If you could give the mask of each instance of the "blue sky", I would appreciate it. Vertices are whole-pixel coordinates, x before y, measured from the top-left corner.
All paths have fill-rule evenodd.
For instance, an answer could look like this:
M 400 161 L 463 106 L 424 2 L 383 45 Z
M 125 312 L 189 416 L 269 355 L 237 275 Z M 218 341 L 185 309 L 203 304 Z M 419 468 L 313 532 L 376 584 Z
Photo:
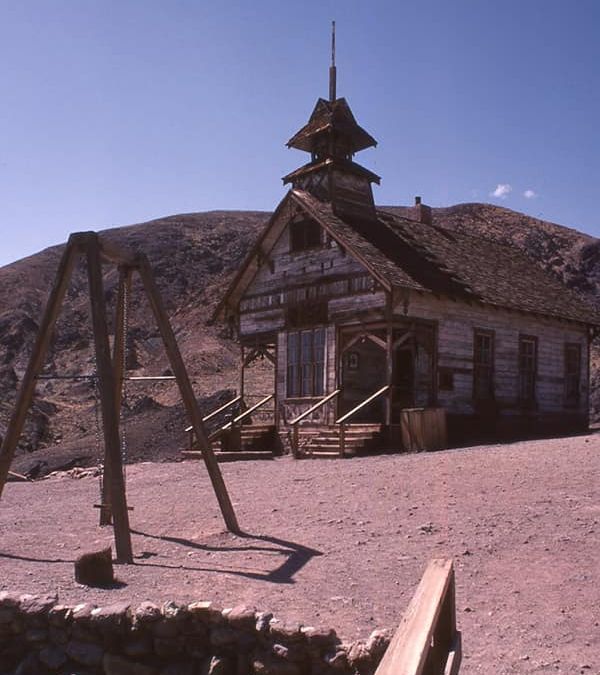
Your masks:
M 169 214 L 216 209 L 273 209 L 285 192 L 280 177 L 305 161 L 304 153 L 284 148 L 285 141 L 306 121 L 318 97 L 327 95 L 330 20 L 337 21 L 338 94 L 348 99 L 359 122 L 380 142 L 377 148 L 357 155 L 357 160 L 383 177 L 375 199 L 380 204 L 408 204 L 418 194 L 434 207 L 470 201 L 493 202 L 600 236 L 596 198 L 600 179 L 600 39 L 600 3 L 596 0 L 504 0 L 416 0 L 408 2 L 308 0 L 301 4 L 270 0 L 205 2 L 197 0 L 1 0 L 0 5 L 0 265 L 65 240 L 70 232 L 129 224 Z

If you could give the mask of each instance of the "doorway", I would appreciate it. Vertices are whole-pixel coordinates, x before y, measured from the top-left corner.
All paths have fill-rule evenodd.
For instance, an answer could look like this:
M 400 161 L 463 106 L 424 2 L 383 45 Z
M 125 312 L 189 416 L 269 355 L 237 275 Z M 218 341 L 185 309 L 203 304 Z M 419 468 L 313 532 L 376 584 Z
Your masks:
M 386 384 L 386 354 L 384 349 L 367 336 L 363 336 L 342 353 L 340 380 L 342 390 L 339 403 L 339 416 L 343 415 Z M 382 423 L 386 417 L 384 416 L 386 396 L 377 399 L 359 411 L 351 419 L 351 423 Z

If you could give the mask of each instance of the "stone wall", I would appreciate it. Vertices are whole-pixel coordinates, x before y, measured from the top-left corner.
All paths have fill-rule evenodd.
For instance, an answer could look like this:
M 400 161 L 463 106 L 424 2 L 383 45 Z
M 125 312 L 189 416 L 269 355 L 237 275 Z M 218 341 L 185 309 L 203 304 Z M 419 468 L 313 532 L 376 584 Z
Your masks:
M 367 640 L 344 645 L 333 630 L 290 624 L 275 619 L 271 614 L 243 606 L 220 610 L 208 602 L 197 602 L 187 605 L 167 602 L 161 607 L 147 601 L 134 608 L 125 601 L 100 608 L 88 603 L 72 606 L 60 605 L 56 597 L 20 595 L 0 591 L 0 675 L 242 675 L 256 673 L 267 675 L 372 675 L 389 643 L 389 633 L 375 630 Z

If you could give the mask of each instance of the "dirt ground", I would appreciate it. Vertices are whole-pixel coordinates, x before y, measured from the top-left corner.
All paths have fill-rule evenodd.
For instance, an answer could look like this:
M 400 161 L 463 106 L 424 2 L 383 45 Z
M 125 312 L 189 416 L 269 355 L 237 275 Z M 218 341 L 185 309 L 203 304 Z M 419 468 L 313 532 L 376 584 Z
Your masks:
M 381 456 L 362 459 L 299 461 L 289 459 L 221 465 L 245 536 L 226 534 L 202 462 L 137 464 L 126 471 L 137 564 L 116 568 L 123 587 L 111 590 L 91 590 L 74 583 L 72 560 L 83 551 L 111 541 L 111 529 L 97 527 L 98 479 L 55 477 L 32 484 L 8 483 L 0 507 L 0 588 L 26 592 L 58 592 L 62 601 L 104 604 L 117 600 L 211 600 L 224 607 L 242 602 L 307 625 L 333 625 L 344 640 L 366 637 L 374 627 L 396 627 L 430 558 L 451 555 L 456 567 L 458 624 L 463 633 L 464 656 L 462 673 L 600 673 L 600 435 L 453 450 L 429 454 Z

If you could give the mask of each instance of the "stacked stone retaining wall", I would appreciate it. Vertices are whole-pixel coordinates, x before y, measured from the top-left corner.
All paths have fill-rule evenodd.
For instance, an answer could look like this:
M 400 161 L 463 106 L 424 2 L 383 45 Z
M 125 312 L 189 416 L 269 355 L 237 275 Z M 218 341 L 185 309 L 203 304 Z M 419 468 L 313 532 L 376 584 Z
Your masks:
M 160 607 L 147 601 L 135 608 L 124 601 L 100 608 L 88 603 L 71 606 L 60 604 L 56 597 L 11 594 L 0 591 L 0 675 L 243 675 L 256 673 L 266 675 L 372 675 L 389 643 L 389 633 L 375 630 L 366 641 L 342 643 L 333 629 L 289 624 L 275 619 L 272 614 L 244 606 L 221 610 L 209 602 L 196 602 L 186 605 L 168 601 Z

